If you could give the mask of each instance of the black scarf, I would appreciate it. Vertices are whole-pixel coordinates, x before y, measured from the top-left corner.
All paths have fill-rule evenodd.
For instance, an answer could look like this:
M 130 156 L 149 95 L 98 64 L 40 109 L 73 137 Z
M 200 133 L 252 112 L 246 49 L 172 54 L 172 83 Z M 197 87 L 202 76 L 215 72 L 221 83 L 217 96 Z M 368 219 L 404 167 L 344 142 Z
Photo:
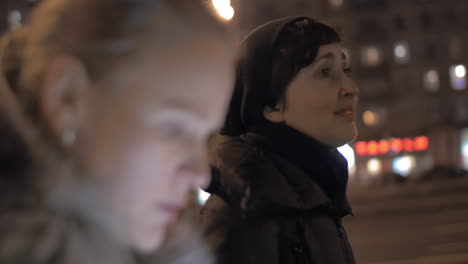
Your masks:
M 322 143 L 284 124 L 266 123 L 252 131 L 262 139 L 260 143 L 267 149 L 281 156 L 307 173 L 325 192 L 336 207 L 342 208 L 345 202 L 348 177 L 347 161 L 336 149 Z

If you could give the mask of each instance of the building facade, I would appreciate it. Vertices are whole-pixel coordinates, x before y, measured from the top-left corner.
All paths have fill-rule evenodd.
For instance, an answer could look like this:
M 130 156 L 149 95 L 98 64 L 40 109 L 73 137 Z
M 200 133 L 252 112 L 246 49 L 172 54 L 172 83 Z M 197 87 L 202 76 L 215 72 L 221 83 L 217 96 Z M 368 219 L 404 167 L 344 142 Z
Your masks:
M 464 26 L 468 21 L 466 2 L 462 0 L 314 0 L 305 1 L 295 0 L 243 0 L 237 0 L 240 23 L 245 32 L 268 20 L 289 15 L 310 15 L 333 25 L 343 33 L 345 39 L 344 46 L 351 51 L 353 74 L 360 87 L 360 106 L 357 115 L 360 134 L 358 140 L 351 145 L 356 154 L 355 182 L 385 181 L 395 174 L 405 177 L 418 177 L 423 172 L 435 166 L 456 167 L 468 167 L 468 135 L 465 129 L 468 125 L 468 94 L 467 79 L 468 53 L 465 47 L 468 42 L 468 29 Z

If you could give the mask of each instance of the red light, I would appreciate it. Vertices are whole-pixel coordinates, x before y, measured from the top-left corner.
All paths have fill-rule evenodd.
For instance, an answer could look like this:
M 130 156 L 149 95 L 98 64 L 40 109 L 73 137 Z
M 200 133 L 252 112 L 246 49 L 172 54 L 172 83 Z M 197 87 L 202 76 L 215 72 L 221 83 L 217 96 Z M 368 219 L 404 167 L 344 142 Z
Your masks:
M 363 141 L 359 141 L 361 142 L 357 142 L 355 143 L 355 147 L 356 153 L 360 156 L 368 155 L 367 154 L 367 143 Z
M 429 145 L 429 141 L 428 137 L 424 136 L 420 136 L 420 137 L 415 138 L 414 143 L 414 149 L 417 151 L 424 151 L 428 149 Z
M 389 142 L 386 140 L 380 140 L 378 144 L 379 144 L 379 153 L 382 154 L 387 154 L 389 152 L 390 146 Z
M 391 142 L 391 148 L 392 152 L 398 153 L 402 151 L 403 147 L 403 143 L 401 139 L 392 139 Z
M 368 144 L 368 154 L 371 155 L 377 155 L 379 150 L 379 146 L 377 142 L 375 141 L 370 141 Z
M 403 142 L 403 147 L 404 151 L 409 152 L 413 152 L 414 150 L 414 144 L 413 140 L 409 138 L 405 138 Z

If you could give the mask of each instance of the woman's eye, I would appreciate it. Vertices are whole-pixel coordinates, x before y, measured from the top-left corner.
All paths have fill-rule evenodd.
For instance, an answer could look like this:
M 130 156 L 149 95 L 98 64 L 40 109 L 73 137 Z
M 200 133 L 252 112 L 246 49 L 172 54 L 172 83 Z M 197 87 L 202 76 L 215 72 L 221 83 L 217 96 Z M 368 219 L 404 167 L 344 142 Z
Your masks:
M 160 124 L 160 128 L 159 129 L 161 133 L 164 137 L 171 138 L 177 138 L 182 137 L 185 135 L 186 131 L 184 126 L 182 123 L 171 121 L 167 121 Z
M 344 67 L 343 72 L 349 75 L 352 73 L 352 68 L 348 67 L 349 68 L 345 68 Z
M 320 73 L 322 78 L 323 77 L 325 78 L 330 76 L 330 69 L 328 68 L 324 68 L 326 69 L 322 69 Z

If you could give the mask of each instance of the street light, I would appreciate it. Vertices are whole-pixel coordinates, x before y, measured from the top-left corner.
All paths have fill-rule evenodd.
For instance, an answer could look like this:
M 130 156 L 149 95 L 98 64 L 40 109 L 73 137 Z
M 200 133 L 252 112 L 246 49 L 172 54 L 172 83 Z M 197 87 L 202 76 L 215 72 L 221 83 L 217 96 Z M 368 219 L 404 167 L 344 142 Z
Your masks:
M 455 73 L 456 77 L 460 78 L 464 78 L 466 74 L 466 69 L 464 65 L 457 65 L 455 68 Z
M 226 20 L 230 20 L 234 17 L 234 13 L 235 13 L 233 8 L 231 5 L 230 0 L 212 0 L 212 3 L 217 12 L 220 17 Z

